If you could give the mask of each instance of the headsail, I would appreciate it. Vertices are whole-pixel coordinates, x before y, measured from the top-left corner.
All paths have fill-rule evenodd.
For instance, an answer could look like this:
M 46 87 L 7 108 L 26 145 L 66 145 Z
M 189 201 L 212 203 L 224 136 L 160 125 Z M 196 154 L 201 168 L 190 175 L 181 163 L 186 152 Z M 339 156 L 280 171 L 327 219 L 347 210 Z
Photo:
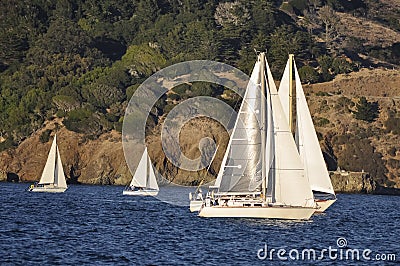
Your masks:
M 296 141 L 300 155 L 303 161 L 305 168 L 305 172 L 310 182 L 312 190 L 331 194 L 335 194 L 331 182 L 322 153 L 315 129 L 302 87 L 300 78 L 295 63 L 294 65 L 296 87 Z
M 57 159 L 55 175 L 55 179 L 54 183 L 57 184 L 58 187 L 63 188 L 67 188 L 67 186 L 64 172 L 58 147 L 57 145 Z
M 273 125 L 274 127 L 274 162 L 273 167 L 270 172 L 274 181 L 273 186 L 269 185 L 268 188 L 274 192 L 266 191 L 273 196 L 272 201 L 294 206 L 313 207 L 316 205 L 315 204 L 309 181 L 305 176 L 303 164 L 298 152 L 291 132 L 289 128 L 288 121 L 282 107 L 281 101 L 275 86 L 270 79 L 269 84 L 272 86 L 269 86 L 271 96 Z M 267 61 L 266 64 L 267 77 L 272 78 Z
M 155 190 L 159 190 L 158 184 L 156 178 L 153 165 L 152 164 L 150 158 L 148 158 L 149 170 L 149 176 L 146 188 L 155 189 Z

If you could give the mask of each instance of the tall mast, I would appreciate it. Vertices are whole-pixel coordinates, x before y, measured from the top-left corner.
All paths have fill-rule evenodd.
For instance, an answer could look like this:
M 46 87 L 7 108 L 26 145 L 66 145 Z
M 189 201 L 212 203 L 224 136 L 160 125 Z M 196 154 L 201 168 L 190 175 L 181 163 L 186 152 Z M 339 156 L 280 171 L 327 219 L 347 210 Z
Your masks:
M 145 149 L 146 155 L 146 181 L 145 188 L 147 188 L 149 184 L 150 180 L 149 181 L 150 177 L 150 161 L 149 156 L 147 152 L 147 147 L 145 148 L 146 150 Z
M 293 54 L 289 54 L 289 129 L 293 134 L 293 66 L 294 56 Z
M 58 148 L 56 138 L 56 134 L 54 137 L 54 141 L 56 144 L 55 143 L 56 148 L 54 154 L 54 158 L 55 162 L 54 167 L 55 165 L 53 172 L 53 184 L 58 184 L 58 171 L 57 167 L 58 169 L 57 162 L 57 152 Z
M 265 97 L 266 93 L 265 66 L 265 53 L 263 52 L 261 53 L 260 54 L 260 60 L 261 66 L 260 70 L 261 88 L 261 144 L 262 176 L 262 196 L 265 201 L 266 198 L 266 162 L 265 164 L 266 154 L 265 148 L 266 142 L 266 108 Z

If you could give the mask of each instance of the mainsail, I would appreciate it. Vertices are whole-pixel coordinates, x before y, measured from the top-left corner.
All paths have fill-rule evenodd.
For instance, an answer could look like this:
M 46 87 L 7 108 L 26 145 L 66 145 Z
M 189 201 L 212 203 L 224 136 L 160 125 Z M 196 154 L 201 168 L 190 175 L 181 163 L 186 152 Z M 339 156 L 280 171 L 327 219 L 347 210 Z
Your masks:
M 255 65 L 244 96 L 234 128 L 229 141 L 227 149 L 225 154 L 215 183 L 215 187 L 219 187 L 219 192 L 248 192 L 255 191 L 261 185 L 261 169 L 262 165 L 261 158 L 261 140 L 260 129 L 261 109 L 260 70 L 261 65 L 258 60 Z
M 278 93 L 280 98 L 283 110 L 285 116 L 289 121 L 290 97 L 289 99 L 290 91 L 290 79 L 291 77 L 290 72 L 290 68 L 289 63 L 290 65 L 290 60 L 288 60 L 282 77 L 281 81 L 279 85 L 279 89 Z

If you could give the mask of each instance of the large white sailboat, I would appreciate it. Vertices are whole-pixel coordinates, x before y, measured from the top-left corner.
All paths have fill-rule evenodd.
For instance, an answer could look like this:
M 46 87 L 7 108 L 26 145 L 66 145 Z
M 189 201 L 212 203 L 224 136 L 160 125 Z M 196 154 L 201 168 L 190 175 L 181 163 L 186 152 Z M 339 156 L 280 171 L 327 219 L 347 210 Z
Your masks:
M 206 217 L 237 217 L 287 219 L 309 219 L 316 210 L 316 206 L 309 182 L 307 177 L 293 137 L 284 114 L 282 105 L 267 62 L 265 58 L 265 53 L 260 53 L 254 67 L 235 125 L 214 186 L 199 212 L 199 216 Z
M 34 192 L 64 192 L 68 188 L 65 177 L 61 160 L 59 150 L 57 145 L 56 136 L 55 134 L 52 144 L 42 175 L 40 179 L 39 183 L 30 186 L 28 190 Z
M 281 81 L 278 93 L 280 98 L 285 115 L 289 123 L 289 127 L 293 132 L 293 112 L 294 110 L 296 124 L 294 128 L 296 145 L 303 163 L 306 176 L 307 176 L 314 194 L 315 200 L 320 208 L 316 212 L 323 212 L 336 201 L 336 197 L 323 156 L 309 109 L 294 59 L 294 55 L 290 55 L 283 75 Z M 293 88 L 293 74 L 294 72 L 295 90 Z M 296 103 L 294 108 L 293 99 L 295 96 Z
M 123 191 L 123 195 L 140 196 L 155 196 L 158 194 L 159 190 L 153 166 L 150 159 L 147 150 L 147 146 L 142 155 L 141 159 L 129 186 Z

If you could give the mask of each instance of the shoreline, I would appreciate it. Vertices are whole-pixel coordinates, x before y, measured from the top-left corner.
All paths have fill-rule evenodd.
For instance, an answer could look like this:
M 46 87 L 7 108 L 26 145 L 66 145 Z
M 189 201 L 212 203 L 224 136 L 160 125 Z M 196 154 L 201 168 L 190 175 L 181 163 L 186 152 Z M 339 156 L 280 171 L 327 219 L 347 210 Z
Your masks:
M 335 190 L 336 195 L 337 194 L 348 194 L 369 195 L 375 195 L 396 196 L 400 196 L 400 189 L 394 188 L 385 187 L 378 185 L 377 185 L 375 189 L 371 191 L 364 191 L 366 190 L 361 191 L 349 190 L 345 191 L 341 190 Z M 99 184 L 83 183 L 80 182 L 76 183 L 68 183 L 68 185 L 79 186 L 117 186 L 124 187 L 127 185 L 115 184 Z M 11 181 L 1 180 L 0 183 L 10 183 L 27 184 L 31 184 L 34 182 L 26 181 L 21 181 L 15 182 Z M 193 186 L 194 189 L 197 186 Z M 163 187 L 165 186 L 161 186 L 159 187 Z

